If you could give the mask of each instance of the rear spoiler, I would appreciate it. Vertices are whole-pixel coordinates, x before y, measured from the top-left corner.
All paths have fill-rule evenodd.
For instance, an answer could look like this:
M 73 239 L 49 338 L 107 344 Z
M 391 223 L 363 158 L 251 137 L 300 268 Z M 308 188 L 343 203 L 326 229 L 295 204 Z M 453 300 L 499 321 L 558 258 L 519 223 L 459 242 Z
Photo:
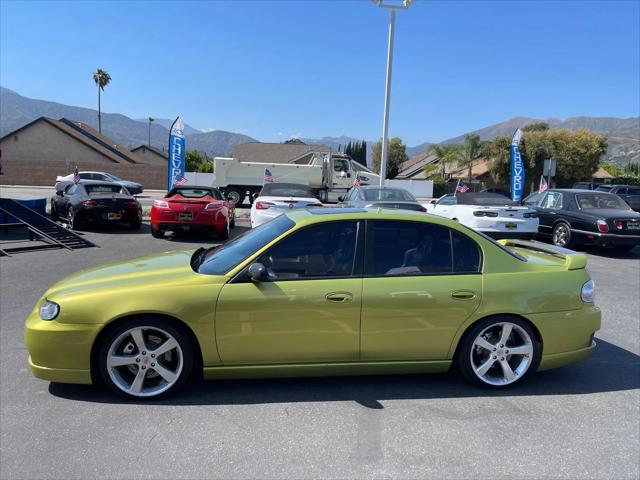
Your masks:
M 587 256 L 583 253 L 577 252 L 564 248 L 550 245 L 535 241 L 529 241 L 513 239 L 502 239 L 497 242 L 506 247 L 511 247 L 527 249 L 535 252 L 547 254 L 564 260 L 565 265 L 568 270 L 572 270 L 585 269 L 587 262 Z

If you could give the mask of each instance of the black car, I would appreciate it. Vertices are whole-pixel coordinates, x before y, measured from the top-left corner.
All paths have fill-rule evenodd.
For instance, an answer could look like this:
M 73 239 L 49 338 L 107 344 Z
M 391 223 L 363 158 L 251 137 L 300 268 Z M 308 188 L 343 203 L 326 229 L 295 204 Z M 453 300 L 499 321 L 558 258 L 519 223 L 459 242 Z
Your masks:
M 640 186 L 634 185 L 601 185 L 595 191 L 602 191 L 611 193 L 616 195 L 623 199 L 633 210 L 640 211 Z
M 409 210 L 426 212 L 426 208 L 420 204 L 414 196 L 406 190 L 399 188 L 390 188 L 386 187 L 382 188 L 375 186 L 361 186 L 350 189 L 346 196 L 338 199 L 342 206 L 359 208 L 368 207 L 395 208 Z
M 108 172 L 88 171 L 80 171 L 79 176 L 81 180 L 89 180 L 112 183 L 112 182 L 125 187 L 131 195 L 137 195 L 142 194 L 144 190 L 142 184 L 122 179 Z M 57 177 L 55 186 L 56 190 L 64 190 L 64 188 L 72 183 L 74 174 L 72 173 L 64 177 L 60 176 Z
M 553 244 L 563 247 L 569 247 L 579 244 L 610 246 L 623 250 L 630 250 L 640 243 L 640 213 L 634 211 L 616 195 L 610 193 L 587 190 L 565 189 L 553 189 L 546 192 L 532 194 L 524 200 L 524 204 L 535 208 L 539 216 L 539 236 L 551 237 Z
M 578 182 L 573 184 L 572 189 L 594 190 L 600 186 L 604 184 L 596 182 Z
M 500 188 L 496 188 L 495 187 L 491 188 L 487 188 L 480 191 L 480 193 L 493 193 L 501 195 L 506 197 L 511 198 L 511 195 L 509 191 Z
M 51 218 L 57 220 L 62 217 L 66 219 L 71 228 L 77 229 L 83 225 L 94 223 L 128 223 L 132 229 L 139 229 L 142 223 L 142 209 L 140 204 L 128 191 L 124 186 L 113 183 L 80 180 L 80 182 L 64 186 L 64 190 L 57 190 L 55 195 L 51 200 Z

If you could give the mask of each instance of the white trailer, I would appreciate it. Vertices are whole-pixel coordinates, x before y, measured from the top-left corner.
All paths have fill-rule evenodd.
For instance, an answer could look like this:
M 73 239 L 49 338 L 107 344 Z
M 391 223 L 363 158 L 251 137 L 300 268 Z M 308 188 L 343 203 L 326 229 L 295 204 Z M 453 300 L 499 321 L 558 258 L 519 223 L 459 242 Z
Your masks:
M 224 157 L 214 157 L 214 173 L 213 186 L 218 188 L 238 205 L 242 203 L 248 195 L 251 202 L 260 191 L 264 183 L 265 170 L 268 169 L 276 182 L 299 183 L 309 185 L 316 193 L 322 202 L 334 201 L 352 187 L 357 178 L 362 185 L 379 184 L 379 176 L 346 155 L 335 152 L 331 153 L 317 153 L 312 156 L 311 160 L 300 163 L 272 163 L 242 162 L 237 159 Z

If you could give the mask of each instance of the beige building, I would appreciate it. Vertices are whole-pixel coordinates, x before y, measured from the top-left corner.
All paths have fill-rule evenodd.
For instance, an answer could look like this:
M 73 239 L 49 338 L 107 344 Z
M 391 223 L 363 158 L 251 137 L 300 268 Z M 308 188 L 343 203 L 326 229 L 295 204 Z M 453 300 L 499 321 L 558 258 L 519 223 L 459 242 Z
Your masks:
M 0 146 L 2 150 L 3 160 L 25 162 L 40 162 L 44 160 L 56 162 L 62 162 L 72 165 L 88 163 L 95 164 L 121 164 L 131 164 L 144 163 L 142 159 L 111 139 L 99 133 L 85 124 L 64 118 L 57 120 L 46 117 L 41 117 L 6 135 L 0 139 Z
M 168 161 L 168 155 L 167 153 L 156 148 L 145 145 L 141 145 L 134 148 L 130 151 L 135 154 L 143 160 L 145 164 L 156 165 L 167 165 Z

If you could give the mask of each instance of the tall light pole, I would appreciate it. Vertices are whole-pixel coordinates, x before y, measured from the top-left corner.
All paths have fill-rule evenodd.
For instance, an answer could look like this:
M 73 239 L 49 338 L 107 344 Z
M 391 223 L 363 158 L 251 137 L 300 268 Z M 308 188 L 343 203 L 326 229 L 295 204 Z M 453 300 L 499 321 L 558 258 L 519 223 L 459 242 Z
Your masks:
M 407 9 L 414 0 L 403 0 L 399 3 L 384 3 L 384 0 L 372 0 L 378 7 L 390 9 L 390 19 L 388 37 L 387 67 L 386 74 L 385 100 L 384 109 L 382 147 L 380 173 L 380 188 L 384 187 L 388 160 L 388 127 L 392 73 L 394 34 L 396 9 Z
M 150 148 L 151 144 L 151 127 L 152 121 L 153 123 L 155 119 L 152 117 L 148 117 L 148 145 Z

